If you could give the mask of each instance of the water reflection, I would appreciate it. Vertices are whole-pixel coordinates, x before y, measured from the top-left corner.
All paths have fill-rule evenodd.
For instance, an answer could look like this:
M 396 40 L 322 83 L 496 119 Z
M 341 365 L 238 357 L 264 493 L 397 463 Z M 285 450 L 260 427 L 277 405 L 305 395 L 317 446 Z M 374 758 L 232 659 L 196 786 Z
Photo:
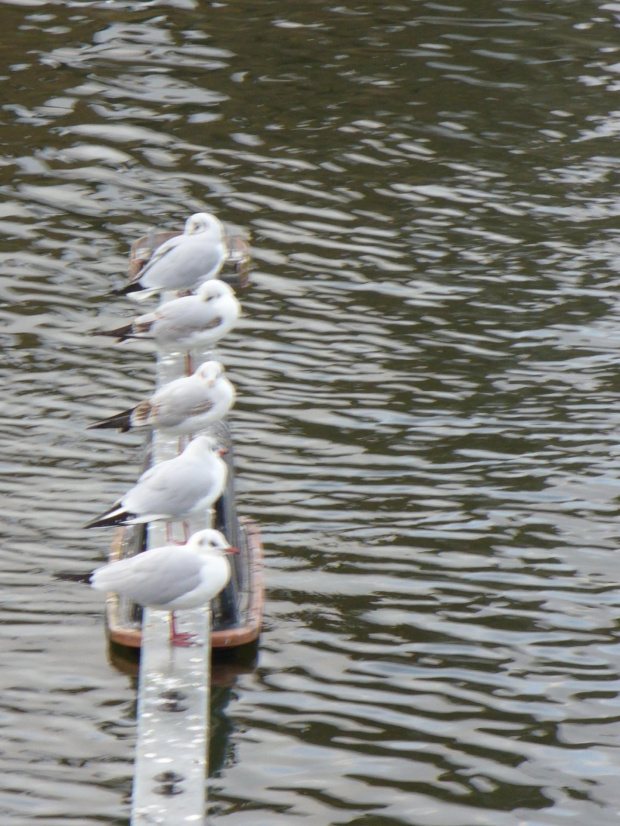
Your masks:
M 0 810 L 6 824 L 127 822 L 132 768 L 134 683 L 107 663 L 100 599 L 81 586 L 52 578 L 60 570 L 90 570 L 106 555 L 105 539 L 84 533 L 82 523 L 134 482 L 139 472 L 141 436 L 85 431 L 116 398 L 136 402 L 153 388 L 153 358 L 148 346 L 115 347 L 89 334 L 133 314 L 133 305 L 107 296 L 125 270 L 129 245 L 153 225 L 177 230 L 190 212 L 212 209 L 234 230 L 251 233 L 256 266 L 241 325 L 218 349 L 240 397 L 233 418 L 240 509 L 260 519 L 269 556 L 267 616 L 257 668 L 214 690 L 212 820 L 237 826 L 283 823 L 302 815 L 309 824 L 550 824 L 589 819 L 603 826 L 617 821 L 615 734 L 618 700 L 617 430 L 618 262 L 616 175 L 618 11 L 615 3 L 458 3 L 377 4 L 132 2 L 28 2 L 3 2 L 3 118 L 0 303 L 3 530 L 3 753 Z

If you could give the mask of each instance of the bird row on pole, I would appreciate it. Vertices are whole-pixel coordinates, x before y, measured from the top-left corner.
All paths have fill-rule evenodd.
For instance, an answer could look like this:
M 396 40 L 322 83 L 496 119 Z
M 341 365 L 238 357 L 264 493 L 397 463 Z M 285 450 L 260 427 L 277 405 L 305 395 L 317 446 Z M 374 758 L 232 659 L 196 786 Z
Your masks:
M 95 589 L 121 594 L 140 605 L 170 610 L 171 626 L 170 643 L 174 645 L 191 645 L 191 639 L 177 630 L 173 611 L 206 604 L 226 586 L 231 574 L 226 554 L 237 553 L 222 533 L 210 527 L 187 537 L 184 545 L 173 545 L 168 530 L 170 523 L 199 514 L 212 515 L 212 508 L 226 486 L 227 466 L 221 455 L 226 451 L 203 431 L 225 416 L 235 402 L 235 391 L 219 361 L 209 360 L 192 370 L 192 351 L 210 348 L 234 327 L 241 310 L 232 288 L 218 277 L 228 256 L 223 226 L 214 215 L 199 212 L 186 220 L 184 232 L 160 245 L 135 277 L 115 294 L 143 300 L 172 293 L 184 293 L 161 303 L 155 310 L 135 317 L 129 324 L 101 334 L 113 336 L 119 341 L 137 339 L 153 342 L 160 353 L 184 353 L 186 375 L 168 383 L 135 406 L 93 424 L 91 428 L 115 428 L 121 431 L 149 427 L 170 436 L 192 437 L 179 455 L 154 465 L 141 475 L 136 484 L 107 510 L 87 524 L 87 528 L 129 525 L 159 521 L 166 521 L 169 544 L 109 564 L 96 570 L 89 580 Z

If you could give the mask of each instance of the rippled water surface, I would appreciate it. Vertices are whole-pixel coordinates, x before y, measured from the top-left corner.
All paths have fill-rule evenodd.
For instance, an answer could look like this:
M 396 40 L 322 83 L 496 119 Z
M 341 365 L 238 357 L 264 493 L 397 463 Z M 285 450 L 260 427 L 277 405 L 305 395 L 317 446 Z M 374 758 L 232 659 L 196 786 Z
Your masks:
M 260 520 L 267 554 L 267 604 L 257 668 L 214 690 L 209 820 L 223 826 L 397 826 L 616 824 L 620 810 L 619 561 L 620 427 L 620 195 L 620 3 L 583 0 L 469 0 L 324 3 L 320 0 L 83 2 L 3 1 L 1 8 L 0 286 L 2 513 L 0 821 L 7 826 L 128 824 L 135 731 L 135 681 L 108 662 L 100 594 L 54 575 L 89 571 L 106 557 L 110 534 L 81 527 L 131 485 L 140 469 L 142 437 L 85 430 L 88 423 L 140 400 L 153 386 L 154 358 L 147 345 L 118 347 L 89 334 L 133 314 L 134 305 L 106 294 L 123 279 L 130 242 L 153 226 L 178 230 L 189 212 L 212 209 L 234 232 L 251 237 L 255 266 L 241 324 L 217 351 L 239 390 L 232 420 L 240 511 Z

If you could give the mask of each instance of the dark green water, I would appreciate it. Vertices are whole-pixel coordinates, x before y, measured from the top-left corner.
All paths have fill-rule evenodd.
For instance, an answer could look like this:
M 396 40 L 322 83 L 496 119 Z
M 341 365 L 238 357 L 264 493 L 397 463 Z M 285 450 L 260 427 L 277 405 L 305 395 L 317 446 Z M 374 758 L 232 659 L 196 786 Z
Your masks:
M 135 684 L 107 661 L 100 594 L 53 576 L 60 571 L 89 571 L 105 557 L 110 535 L 81 527 L 131 485 L 139 472 L 141 437 L 87 432 L 86 425 L 143 397 L 152 387 L 155 361 L 147 346 L 117 348 L 88 333 L 133 314 L 134 305 L 105 296 L 124 271 L 130 242 L 154 225 L 178 230 L 189 213 L 209 209 L 235 230 L 251 235 L 256 265 L 241 324 L 218 350 L 238 390 L 233 426 L 240 511 L 260 520 L 267 552 L 267 605 L 257 669 L 215 690 L 210 822 L 224 826 L 505 826 L 616 825 L 620 808 L 619 563 L 620 425 L 620 188 L 620 3 L 567 0 L 324 3 L 311 0 L 213 2 L 1 2 L 0 217 L 1 470 L 0 819 L 2 826 L 128 824 L 135 728 Z

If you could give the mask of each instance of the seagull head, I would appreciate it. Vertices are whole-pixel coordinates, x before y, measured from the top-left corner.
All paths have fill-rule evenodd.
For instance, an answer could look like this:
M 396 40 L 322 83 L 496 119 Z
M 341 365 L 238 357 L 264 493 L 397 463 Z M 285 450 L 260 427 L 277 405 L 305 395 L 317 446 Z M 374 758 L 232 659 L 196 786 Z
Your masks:
M 220 362 L 213 360 L 205 362 L 196 370 L 195 374 L 204 384 L 208 388 L 212 387 L 223 374 L 224 368 Z
M 239 549 L 230 545 L 228 541 L 220 531 L 213 529 L 204 529 L 193 534 L 186 544 L 189 549 L 204 555 L 220 556 L 224 554 L 239 554 Z
M 202 233 L 208 233 L 215 240 L 220 242 L 223 237 L 223 228 L 221 222 L 214 216 L 208 213 L 197 213 L 190 216 L 186 221 L 184 231 L 184 235 L 194 235 Z
M 183 453 L 198 460 L 204 461 L 211 455 L 227 453 L 226 449 L 220 448 L 214 439 L 205 435 L 200 435 L 189 442 Z
M 201 300 L 206 302 L 227 297 L 234 297 L 234 292 L 228 284 L 218 279 L 209 279 L 201 284 L 197 291 L 197 295 Z

